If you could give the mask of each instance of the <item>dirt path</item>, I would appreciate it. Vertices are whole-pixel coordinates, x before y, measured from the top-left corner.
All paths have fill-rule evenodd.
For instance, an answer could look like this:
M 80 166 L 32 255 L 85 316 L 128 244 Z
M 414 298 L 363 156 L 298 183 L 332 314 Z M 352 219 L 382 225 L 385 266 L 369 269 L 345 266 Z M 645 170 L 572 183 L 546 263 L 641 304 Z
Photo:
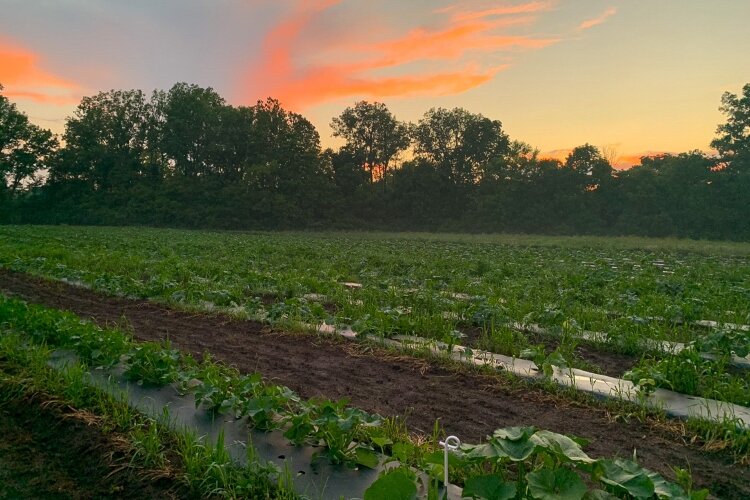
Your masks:
M 155 340 L 168 338 L 176 348 L 199 355 L 206 351 L 245 372 L 258 371 L 267 378 L 290 387 L 304 397 L 346 398 L 355 406 L 384 415 L 405 415 L 411 430 L 428 433 L 438 417 L 448 433 L 457 435 L 467 442 L 475 442 L 500 426 L 529 425 L 586 438 L 592 442 L 585 450 L 593 456 L 631 456 L 635 447 L 641 465 L 671 477 L 670 466 L 690 467 L 697 485 L 709 487 L 715 495 L 726 498 L 750 498 L 750 468 L 732 464 L 729 458 L 719 453 L 705 453 L 685 443 L 673 432 L 634 422 L 628 424 L 612 421 L 604 410 L 574 403 L 534 388 L 513 388 L 494 377 L 457 373 L 410 358 L 389 359 L 376 353 L 363 354 L 351 344 L 333 340 L 269 332 L 268 328 L 257 322 L 232 320 L 224 316 L 185 313 L 146 301 L 105 296 L 82 288 L 0 270 L 0 291 L 51 307 L 68 310 L 102 324 L 127 321 L 138 340 Z

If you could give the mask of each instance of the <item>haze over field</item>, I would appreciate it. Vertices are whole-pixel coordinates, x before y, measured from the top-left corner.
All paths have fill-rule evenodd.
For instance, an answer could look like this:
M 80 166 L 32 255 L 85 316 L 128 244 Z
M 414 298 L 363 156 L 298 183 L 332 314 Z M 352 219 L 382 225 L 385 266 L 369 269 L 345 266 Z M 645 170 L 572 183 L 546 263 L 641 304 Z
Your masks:
M 249 0 L 202 1 L 198 0 L 132 1 L 69 0 L 55 1 L 0 0 L 0 79 L 6 92 L 37 124 L 61 134 L 65 118 L 72 114 L 81 97 L 113 88 L 167 88 L 179 80 L 214 87 L 234 105 L 250 104 L 273 95 L 288 109 L 304 113 L 320 131 L 323 145 L 340 145 L 330 135 L 329 120 L 358 99 L 384 101 L 400 120 L 416 121 L 429 107 L 460 107 L 502 121 L 506 132 L 537 147 L 546 155 L 564 159 L 573 147 L 586 142 L 615 152 L 617 168 L 632 165 L 642 154 L 707 149 L 721 118 L 716 100 L 724 91 L 738 92 L 750 73 L 746 21 L 750 16 L 750 1 L 665 0 L 657 2 L 603 0 L 461 1 Z

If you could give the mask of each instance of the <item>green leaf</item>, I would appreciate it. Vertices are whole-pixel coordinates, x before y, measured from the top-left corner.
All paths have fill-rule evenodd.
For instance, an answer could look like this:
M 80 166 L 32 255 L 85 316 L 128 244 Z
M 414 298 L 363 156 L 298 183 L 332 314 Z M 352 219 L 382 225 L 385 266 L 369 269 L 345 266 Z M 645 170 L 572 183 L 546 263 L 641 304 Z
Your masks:
M 521 351 L 519 357 L 523 359 L 533 360 L 541 355 L 539 349 L 535 348 L 526 348 Z
M 690 496 L 678 485 L 673 483 L 667 482 L 662 476 L 655 472 L 650 471 L 643 469 L 654 484 L 654 491 L 657 497 L 669 499 L 690 500 Z
M 429 476 L 432 478 L 442 482 L 444 479 L 444 466 L 441 464 L 426 464 L 425 469 Z
M 400 442 L 394 444 L 392 448 L 392 456 L 402 462 L 407 462 L 411 456 L 415 455 L 416 448 L 413 444 L 404 442 Z
M 476 446 L 468 445 L 462 446 L 462 450 L 466 452 L 466 456 L 470 459 L 481 458 L 494 458 L 498 456 L 498 452 L 493 445 L 485 443 L 484 444 L 474 445 Z
M 587 492 L 584 496 L 584 500 L 617 500 L 618 498 L 610 493 L 603 490 L 596 489 L 598 490 L 592 490 Z
M 526 478 L 530 492 L 533 498 L 545 500 L 581 500 L 588 489 L 579 476 L 571 470 L 564 468 L 553 470 L 544 468 L 537 471 L 527 474 Z
M 582 450 L 579 444 L 572 439 L 564 435 L 545 430 L 536 432 L 530 439 L 530 441 L 543 448 L 557 455 L 562 456 L 574 462 L 591 463 L 596 461 L 589 457 Z
M 379 462 L 379 458 L 376 452 L 368 448 L 358 447 L 355 451 L 355 459 L 356 463 L 372 469 L 378 466 Z
M 463 491 L 463 497 L 469 497 L 478 499 L 495 500 L 507 500 L 516 497 L 516 485 L 513 483 L 506 483 L 498 475 L 486 475 L 471 478 L 466 481 Z
M 534 452 L 536 445 L 530 441 L 530 437 L 535 431 L 535 427 L 508 427 L 510 428 L 499 429 L 495 431 L 489 443 L 493 448 L 493 454 L 488 456 L 507 457 L 514 461 L 522 461 L 528 458 Z
M 690 500 L 705 500 L 710 494 L 709 490 L 707 489 L 700 489 L 702 490 L 692 491 L 690 494 Z
M 492 443 L 500 457 L 504 456 L 509 458 L 514 461 L 521 461 L 525 460 L 532 455 L 536 447 L 534 443 L 528 440 L 511 441 L 507 440 L 495 440 Z
M 371 439 L 373 443 L 382 449 L 386 446 L 391 445 L 394 443 L 391 439 L 383 437 L 374 437 Z
M 396 470 L 382 476 L 373 483 L 364 493 L 364 500 L 411 500 L 416 499 L 417 493 L 417 487 L 414 481 L 408 477 L 401 471 Z
M 582 448 L 586 447 L 590 444 L 590 440 L 588 439 L 572 435 L 568 435 L 568 438 L 569 437 Z
M 641 468 L 638 464 L 629 460 L 619 459 L 613 460 L 600 460 L 598 466 L 601 472 L 599 479 L 603 483 L 614 487 L 616 491 L 628 494 L 636 498 L 649 498 L 653 497 L 655 493 L 655 489 L 653 481 L 649 478 L 645 470 Z
M 440 450 L 427 454 L 424 458 L 425 463 L 433 464 L 444 465 L 444 451 Z M 449 466 L 458 467 L 462 466 L 464 462 L 459 456 L 454 453 L 449 452 L 448 456 L 448 460 Z
M 549 355 L 545 361 L 545 364 L 549 364 L 561 368 L 568 368 L 568 363 L 564 356 L 558 351 L 554 351 Z
M 514 441 L 523 440 L 527 439 L 536 432 L 536 428 L 531 426 L 525 427 L 508 427 L 495 430 L 492 437 Z

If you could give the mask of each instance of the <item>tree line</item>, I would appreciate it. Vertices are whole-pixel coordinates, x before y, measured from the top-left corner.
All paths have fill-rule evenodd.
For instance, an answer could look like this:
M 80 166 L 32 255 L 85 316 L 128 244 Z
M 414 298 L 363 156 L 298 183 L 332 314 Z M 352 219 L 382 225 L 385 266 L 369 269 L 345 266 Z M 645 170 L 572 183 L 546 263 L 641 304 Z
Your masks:
M 351 229 L 669 236 L 750 241 L 750 83 L 738 94 L 724 93 L 720 108 L 728 120 L 717 127 L 713 156 L 697 151 L 646 157 L 629 170 L 617 171 L 600 149 L 588 144 L 574 148 L 564 161 L 545 158 L 529 144 L 509 138 L 500 122 L 463 109 L 431 108 L 416 124 L 399 121 L 383 103 L 358 102 L 331 120 L 332 133 L 345 144 L 337 150 L 321 148 L 319 132 L 304 116 L 286 110 L 273 98 L 248 106 L 231 106 L 214 90 L 180 82 L 167 91 L 114 90 L 83 98 L 59 138 L 35 125 L 0 92 L 0 195 L 0 223 L 136 225 L 233 229 Z

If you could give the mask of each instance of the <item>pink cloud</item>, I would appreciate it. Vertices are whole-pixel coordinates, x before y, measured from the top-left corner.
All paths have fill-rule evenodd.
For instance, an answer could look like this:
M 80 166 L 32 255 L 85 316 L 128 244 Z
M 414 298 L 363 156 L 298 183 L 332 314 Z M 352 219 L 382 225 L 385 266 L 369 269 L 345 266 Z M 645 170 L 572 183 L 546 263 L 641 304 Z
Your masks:
M 44 69 L 39 55 L 32 51 L 5 40 L 0 40 L 0 83 L 5 87 L 3 94 L 11 98 L 32 100 L 36 102 L 58 104 L 72 104 L 78 102 L 81 87 L 76 83 L 56 75 Z
M 304 62 L 304 56 L 313 55 L 324 60 L 329 47 L 305 35 L 328 10 L 342 4 L 342 0 L 297 2 L 292 10 L 266 35 L 261 63 L 247 70 L 239 93 L 243 101 L 248 102 L 270 95 L 278 98 L 284 105 L 298 110 L 327 101 L 349 97 L 366 97 L 370 98 L 449 95 L 464 92 L 488 82 L 499 72 L 507 68 L 510 63 L 486 62 L 482 56 L 521 50 L 540 49 L 558 42 L 559 38 L 543 38 L 502 33 L 507 27 L 533 24 L 533 14 L 549 9 L 553 2 L 534 1 L 505 7 L 473 11 L 459 10 L 459 4 L 437 12 L 444 20 L 436 27 L 415 27 L 403 33 L 390 36 L 375 29 L 371 32 L 353 35 L 339 41 L 337 54 L 327 58 L 348 61 L 340 64 Z M 413 66 L 429 61 L 442 63 L 445 68 L 438 71 Z M 377 71 L 397 67 L 397 75 L 381 76 Z

